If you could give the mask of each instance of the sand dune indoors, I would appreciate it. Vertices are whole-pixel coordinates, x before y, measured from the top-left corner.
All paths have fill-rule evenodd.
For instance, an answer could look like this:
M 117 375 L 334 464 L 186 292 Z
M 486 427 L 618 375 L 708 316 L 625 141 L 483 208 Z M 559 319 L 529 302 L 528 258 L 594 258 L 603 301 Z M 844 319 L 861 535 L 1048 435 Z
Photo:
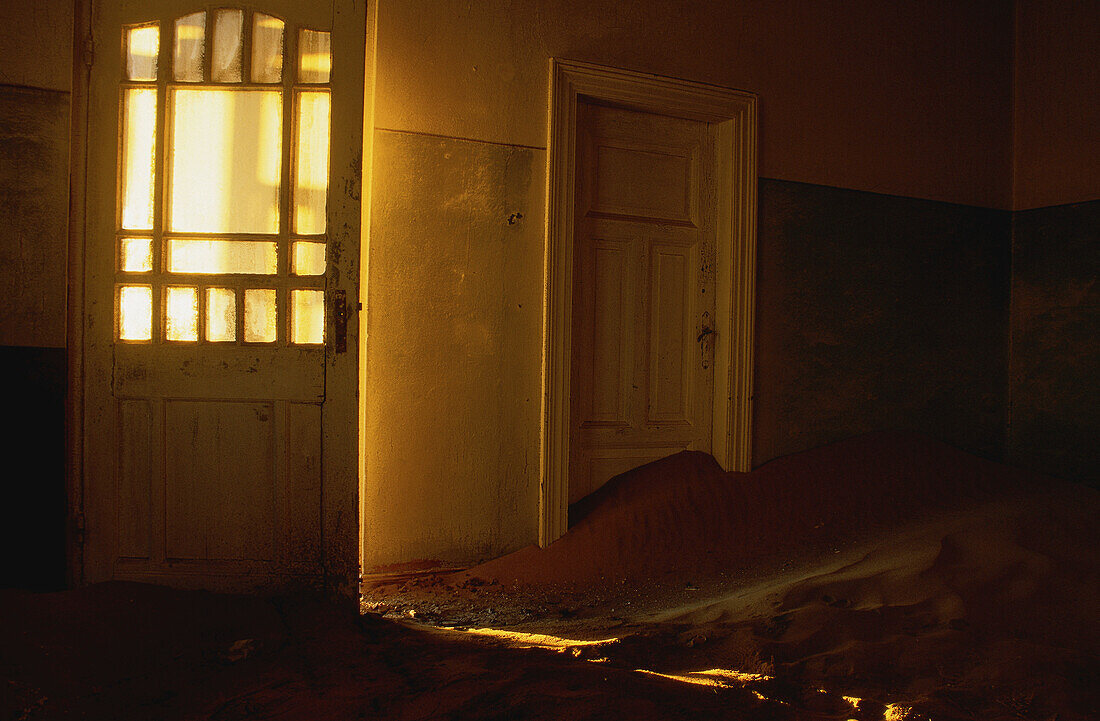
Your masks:
M 684 453 L 620 476 L 575 507 L 573 529 L 549 549 L 528 548 L 463 572 L 415 575 L 374 584 L 363 597 L 364 615 L 309 598 L 260 599 L 112 583 L 55 594 L 0 593 L 3 616 L 21 620 L 0 627 L 0 668 L 8 682 L 0 690 L 0 709 L 10 718 L 222 719 L 251 718 L 838 719 L 1038 719 L 1093 718 L 1100 630 L 1097 491 L 1027 475 L 914 435 L 878 433 L 778 460 L 748 474 L 726 474 L 705 454 Z

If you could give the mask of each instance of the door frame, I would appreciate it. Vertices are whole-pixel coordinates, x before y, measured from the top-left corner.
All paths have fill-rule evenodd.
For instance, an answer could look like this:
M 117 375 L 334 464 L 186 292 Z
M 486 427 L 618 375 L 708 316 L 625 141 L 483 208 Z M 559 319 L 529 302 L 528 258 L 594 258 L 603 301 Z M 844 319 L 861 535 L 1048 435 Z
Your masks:
M 611 102 L 633 109 L 716 124 L 716 164 L 718 181 L 715 371 L 711 453 L 726 470 L 745 471 L 751 470 L 751 438 L 754 308 L 755 304 L 757 96 L 753 94 L 702 83 L 601 66 L 595 64 L 552 58 L 550 62 L 550 87 L 548 145 L 547 236 L 544 272 L 544 329 L 539 528 L 539 545 L 547 546 L 568 530 L 570 412 L 575 183 L 577 104 L 583 99 Z

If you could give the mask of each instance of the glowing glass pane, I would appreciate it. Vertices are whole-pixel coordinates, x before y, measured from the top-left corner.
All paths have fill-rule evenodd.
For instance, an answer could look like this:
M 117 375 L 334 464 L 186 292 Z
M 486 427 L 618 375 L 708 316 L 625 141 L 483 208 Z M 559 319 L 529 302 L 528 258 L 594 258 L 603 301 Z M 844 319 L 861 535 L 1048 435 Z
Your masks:
M 154 182 L 156 139 L 156 118 L 157 90 L 152 88 L 136 88 L 124 90 L 124 105 L 122 139 L 122 228 L 134 230 L 151 230 L 153 226 L 154 206 Z
M 193 287 L 168 287 L 166 291 L 166 338 L 171 341 L 198 341 L 198 289 Z
M 128 31 L 126 64 L 127 70 L 127 79 L 135 81 L 155 81 L 157 77 L 157 68 L 159 48 L 159 28 L 155 25 L 133 28 Z
M 119 291 L 119 337 L 123 340 L 145 341 L 151 339 L 152 333 L 152 289 L 147 286 L 122 286 Z
M 244 341 L 249 342 L 273 342 L 277 339 L 276 324 L 276 291 L 272 289 L 245 289 L 244 294 Z
M 283 46 L 284 24 L 282 20 L 257 12 L 254 17 L 252 40 L 252 62 L 251 69 L 252 81 L 258 83 L 277 83 L 281 81 L 283 60 Z
M 175 21 L 175 37 L 173 71 L 173 76 L 176 81 L 187 82 L 201 82 L 203 78 L 203 67 L 205 36 L 205 21 L 206 17 L 204 12 L 198 12 L 183 17 Z
M 302 234 L 320 234 L 326 231 L 326 213 L 329 165 L 330 95 L 326 92 L 311 91 L 299 93 L 297 99 L 297 131 L 295 147 L 296 167 L 294 183 L 294 232 Z
M 239 10 L 215 10 L 212 55 L 212 78 L 214 82 L 240 82 L 242 78 L 242 42 L 243 12 Z
M 167 242 L 166 265 L 168 272 L 175 273 L 232 274 L 275 274 L 277 269 L 277 250 L 275 241 L 247 241 L 188 239 L 173 239 Z
M 218 342 L 236 341 L 236 294 L 233 289 L 223 288 L 208 288 L 206 292 L 206 316 L 205 337 L 207 341 Z
M 120 242 L 120 269 L 124 272 L 148 272 L 152 271 L 153 259 L 152 240 L 148 238 L 122 238 Z
M 300 33 L 299 41 L 298 83 L 328 83 L 331 69 L 330 33 L 302 29 Z
M 296 344 L 319 344 L 324 342 L 324 292 L 319 290 L 292 290 L 290 294 L 291 328 L 291 341 Z
M 293 242 L 292 265 L 293 274 L 301 276 L 322 275 L 326 272 L 325 249 L 325 243 L 305 242 Z
M 169 226 L 172 231 L 194 232 L 277 233 L 279 224 L 279 189 L 281 168 L 282 114 L 282 93 L 274 90 L 208 90 L 176 89 L 170 93 L 170 106 L 173 118 L 169 162 Z

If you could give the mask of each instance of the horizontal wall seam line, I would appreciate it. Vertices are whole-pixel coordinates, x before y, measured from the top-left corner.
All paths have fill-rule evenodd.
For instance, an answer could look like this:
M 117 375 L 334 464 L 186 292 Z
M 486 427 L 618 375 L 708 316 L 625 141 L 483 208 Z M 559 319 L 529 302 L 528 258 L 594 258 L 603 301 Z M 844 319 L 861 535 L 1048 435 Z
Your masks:
M 508 147 L 520 148 L 546 151 L 546 146 L 535 146 L 480 139 L 458 136 L 451 136 L 449 135 L 380 127 L 375 126 L 375 130 L 392 133 L 409 135 L 413 135 L 463 141 Z
M 788 183 L 868 195 L 916 201 L 935 204 L 1000 212 L 1010 214 L 1014 212 L 1010 209 L 987 205 L 982 205 L 937 199 L 914 195 L 907 195 L 898 193 L 868 190 L 843 186 L 788 179 L 772 176 L 759 175 L 757 180 Z
M 55 94 L 67 95 L 71 95 L 71 90 L 45 87 L 44 86 L 10 83 L 0 82 L 0 92 L 9 91 L 32 91 Z

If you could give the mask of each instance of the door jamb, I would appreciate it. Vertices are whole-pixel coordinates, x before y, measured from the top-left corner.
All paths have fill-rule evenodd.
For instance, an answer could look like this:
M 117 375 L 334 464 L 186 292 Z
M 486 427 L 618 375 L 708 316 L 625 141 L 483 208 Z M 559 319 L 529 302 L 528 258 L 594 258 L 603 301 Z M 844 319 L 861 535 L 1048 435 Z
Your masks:
M 717 179 L 718 185 L 715 379 L 711 452 L 725 470 L 750 471 L 756 238 L 756 195 L 757 97 L 751 93 L 695 82 L 552 58 L 550 62 L 550 90 L 548 150 L 547 238 L 544 271 L 544 328 L 539 530 L 539 544 L 546 547 L 568 529 L 568 495 L 573 239 L 577 104 L 583 98 L 614 102 L 635 109 L 717 124 Z
M 67 370 L 66 415 L 66 583 L 69 588 L 83 585 L 84 569 L 83 425 L 84 411 L 83 339 L 85 215 L 87 164 L 88 104 L 92 45 L 90 0 L 74 0 L 73 62 L 70 127 L 69 182 L 69 217 L 67 251 L 66 326 Z

